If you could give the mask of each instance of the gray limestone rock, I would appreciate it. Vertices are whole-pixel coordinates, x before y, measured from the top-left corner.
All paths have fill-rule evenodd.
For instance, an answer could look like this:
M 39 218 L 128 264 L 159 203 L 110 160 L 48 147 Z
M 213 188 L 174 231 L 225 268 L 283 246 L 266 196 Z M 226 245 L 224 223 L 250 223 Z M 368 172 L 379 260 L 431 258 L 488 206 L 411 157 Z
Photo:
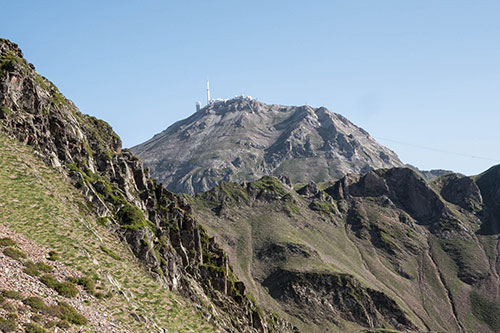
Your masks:
M 379 144 L 364 130 L 356 126 L 343 116 L 331 112 L 324 107 L 269 105 L 248 97 L 237 97 L 229 100 L 218 101 L 205 107 L 186 119 L 176 123 L 144 143 L 131 148 L 134 153 L 141 157 L 153 176 L 159 179 L 171 191 L 192 194 L 208 190 L 223 181 L 254 181 L 265 175 L 288 176 L 293 183 L 314 181 L 319 182 L 339 178 L 348 173 L 364 173 L 374 169 L 404 166 L 395 153 Z

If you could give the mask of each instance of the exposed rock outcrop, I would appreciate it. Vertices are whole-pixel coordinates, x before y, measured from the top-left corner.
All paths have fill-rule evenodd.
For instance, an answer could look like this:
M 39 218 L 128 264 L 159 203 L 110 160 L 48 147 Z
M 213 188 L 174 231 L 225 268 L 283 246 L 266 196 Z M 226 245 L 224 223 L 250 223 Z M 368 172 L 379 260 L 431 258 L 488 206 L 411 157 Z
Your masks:
M 383 293 L 369 288 L 364 288 L 354 277 L 344 274 L 337 274 L 310 272 L 305 273 L 280 269 L 268 277 L 262 284 L 269 289 L 271 296 L 287 304 L 290 312 L 294 312 L 306 322 L 321 317 L 336 322 L 340 317 L 350 321 L 356 322 L 365 327 L 373 328 L 384 327 L 394 327 L 400 330 L 412 330 L 416 329 L 397 304 Z M 314 312 L 316 316 L 309 316 L 301 310 L 305 308 L 310 312 Z
M 480 175 L 478 177 L 476 183 L 480 189 L 484 205 L 484 215 L 487 223 L 484 224 L 481 229 L 481 233 L 488 234 L 496 234 L 500 233 L 500 164 L 489 169 Z
M 0 126 L 2 133 L 9 135 L 31 146 L 46 163 L 67 174 L 75 186 L 85 194 L 97 213 L 129 246 L 144 267 L 172 290 L 182 293 L 197 303 L 207 305 L 203 309 L 219 329 L 225 331 L 253 331 L 266 332 L 270 329 L 289 331 L 293 328 L 284 322 L 269 316 L 244 294 L 245 289 L 232 272 L 226 255 L 192 216 L 192 209 L 186 200 L 167 191 L 149 176 L 141 161 L 128 151 L 121 149 L 121 141 L 108 124 L 101 120 L 80 113 L 74 104 L 63 96 L 52 83 L 37 73 L 32 65 L 27 63 L 17 45 L 7 40 L 0 39 Z
M 349 197 L 375 197 L 386 196 L 393 203 L 397 206 L 403 209 L 416 220 L 420 223 L 427 225 L 435 223 L 441 219 L 446 217 L 447 213 L 445 206 L 441 201 L 436 193 L 432 190 L 424 179 L 420 177 L 413 171 L 407 168 L 394 168 L 392 169 L 371 171 L 364 175 L 349 175 L 343 178 L 325 191 L 333 196 L 337 200 Z
M 444 199 L 465 209 L 471 211 L 480 211 L 483 203 L 480 190 L 474 180 L 469 177 L 461 176 L 453 173 L 452 175 L 441 177 L 438 181 L 441 186 L 440 193 Z

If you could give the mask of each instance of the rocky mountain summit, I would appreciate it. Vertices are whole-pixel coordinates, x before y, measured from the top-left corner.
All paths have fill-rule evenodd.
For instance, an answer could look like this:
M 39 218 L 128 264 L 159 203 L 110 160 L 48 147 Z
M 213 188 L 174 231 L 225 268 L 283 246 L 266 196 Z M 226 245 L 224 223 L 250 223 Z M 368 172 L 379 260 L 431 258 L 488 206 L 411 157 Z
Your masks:
M 150 177 L 140 160 L 130 152 L 121 148 L 121 140 L 106 122 L 81 113 L 74 104 L 63 96 L 54 84 L 36 72 L 33 65 L 29 64 L 16 44 L 0 38 L 0 135 L 7 141 L 14 139 L 31 147 L 34 153 L 48 166 L 56 170 L 86 197 L 88 204 L 81 208 L 80 213 L 88 217 L 81 220 L 98 220 L 100 225 L 123 241 L 143 267 L 157 282 L 155 290 L 165 289 L 180 295 L 194 307 L 199 308 L 198 314 L 208 326 L 207 331 L 250 332 L 293 331 L 293 327 L 276 316 L 272 316 L 261 308 L 247 295 L 245 286 L 233 273 L 227 256 L 192 215 L 192 208 L 183 197 L 172 194 Z M 169 317 L 156 315 L 161 309 L 146 311 L 140 315 L 135 312 L 141 310 L 134 304 L 155 291 L 140 289 L 130 294 L 121 291 L 120 296 L 134 306 L 129 315 L 137 319 L 142 327 L 139 331 L 162 331 L 161 320 L 169 324 Z M 46 233 L 45 229 L 36 229 L 37 223 L 28 235 L 35 241 Z M 104 241 L 94 227 L 88 226 L 87 239 L 96 235 L 96 242 Z M 12 226 L 25 231 L 21 222 L 12 221 Z M 109 254 L 108 244 L 101 244 L 101 250 Z M 119 283 L 115 283 L 117 290 L 123 290 Z M 86 258 L 89 253 L 83 252 L 82 258 Z M 41 177 L 37 180 L 42 184 L 45 180 Z M 95 277 L 104 280 L 107 276 Z M 19 202 L 20 198 L 15 198 L 13 202 Z M 182 322 L 177 329 L 183 329 Z M 124 283 L 131 284 L 127 278 Z M 185 318 L 185 324 L 191 318 Z
M 217 101 L 206 106 L 188 118 L 176 123 L 144 143 L 130 149 L 141 158 L 153 176 L 166 185 L 170 191 L 192 194 L 208 190 L 222 181 L 249 181 L 256 180 L 265 175 L 288 176 L 294 183 L 314 181 L 318 182 L 339 178 L 348 173 L 363 173 L 373 169 L 404 166 L 395 153 L 379 144 L 364 130 L 356 126 L 340 114 L 332 113 L 324 107 L 269 105 L 248 97 L 237 97 L 232 99 Z

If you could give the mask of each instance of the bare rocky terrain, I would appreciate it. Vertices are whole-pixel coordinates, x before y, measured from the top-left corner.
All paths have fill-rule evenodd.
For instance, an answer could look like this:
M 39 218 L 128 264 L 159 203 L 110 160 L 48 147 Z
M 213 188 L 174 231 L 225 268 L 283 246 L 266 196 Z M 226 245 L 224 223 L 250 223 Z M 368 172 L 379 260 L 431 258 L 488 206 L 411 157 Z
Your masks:
M 46 249 L 34 242 L 19 234 L 8 229 L 4 225 L 0 225 L 0 243 L 10 242 L 10 246 L 0 245 L 0 250 L 5 251 L 9 248 L 19 250 L 25 257 L 15 259 L 0 251 L 0 318 L 11 318 L 12 331 L 19 330 L 25 325 L 32 323 L 42 326 L 73 331 L 79 331 L 82 326 L 65 319 L 61 320 L 57 315 L 57 311 L 51 311 L 61 302 L 68 304 L 80 315 L 84 318 L 85 325 L 96 331 L 131 331 L 128 327 L 114 321 L 111 313 L 104 305 L 100 303 L 98 298 L 81 287 L 76 287 L 79 293 L 73 297 L 64 297 L 40 281 L 39 277 L 27 268 L 32 264 L 42 267 L 47 272 L 51 272 L 54 277 L 60 281 L 66 281 L 70 279 L 78 279 L 82 277 L 82 273 L 75 269 L 64 265 L 58 261 L 48 260 L 51 250 Z M 5 323 L 0 321 L 0 330 L 7 331 Z M 39 297 L 43 294 L 43 299 Z
M 144 143 L 130 149 L 144 161 L 153 176 L 166 185 L 168 189 L 174 192 L 192 194 L 209 190 L 223 180 L 239 182 L 256 180 L 265 175 L 288 176 L 294 183 L 314 181 L 320 182 L 339 178 L 348 173 L 362 173 L 373 169 L 404 166 L 395 153 L 379 144 L 365 131 L 352 123 L 342 115 L 331 112 L 324 107 L 269 105 L 248 97 L 238 97 L 228 100 L 217 101 L 206 106 L 188 118 L 176 123 Z

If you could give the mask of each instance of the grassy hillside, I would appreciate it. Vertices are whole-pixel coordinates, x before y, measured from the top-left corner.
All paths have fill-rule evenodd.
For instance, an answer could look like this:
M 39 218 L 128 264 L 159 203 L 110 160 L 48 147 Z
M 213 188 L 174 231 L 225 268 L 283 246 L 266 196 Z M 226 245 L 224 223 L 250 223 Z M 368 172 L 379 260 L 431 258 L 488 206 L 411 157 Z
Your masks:
M 262 285 L 263 280 L 277 267 L 292 271 L 297 270 L 304 272 L 310 271 L 337 274 L 341 272 L 355 275 L 366 286 L 374 288 L 386 288 L 396 299 L 399 290 L 409 287 L 398 274 L 387 274 L 387 259 L 378 255 L 377 251 L 366 246 L 361 253 L 340 220 L 329 212 L 338 209 L 331 204 L 318 204 L 317 210 L 312 210 L 308 206 L 311 202 L 290 191 L 288 199 L 284 201 L 279 199 L 285 192 L 281 184 L 277 199 L 256 200 L 248 195 L 238 196 L 239 191 L 244 191 L 238 184 L 235 188 L 224 182 L 220 187 L 227 191 L 223 195 L 232 194 L 230 198 L 238 198 L 238 201 L 225 201 L 223 213 L 218 215 L 212 210 L 218 206 L 206 196 L 201 195 L 192 199 L 195 215 L 204 222 L 211 235 L 215 236 L 217 240 L 226 243 L 225 250 L 229 253 L 231 261 L 238 276 L 242 277 L 259 302 L 271 308 L 287 318 L 303 331 L 317 332 L 346 330 L 351 331 L 360 331 L 363 326 L 344 320 L 339 315 L 337 324 L 330 322 L 320 314 L 310 314 L 314 320 L 304 322 L 293 317 L 298 311 L 287 311 L 287 306 L 279 303 L 269 295 L 269 291 Z M 419 318 L 413 317 L 418 322 Z
M 237 274 L 243 278 L 251 293 L 261 302 L 287 318 L 303 330 L 322 332 L 326 330 L 341 331 L 360 330 L 364 327 L 394 329 L 395 324 L 385 314 L 401 310 L 419 331 L 457 331 L 488 332 L 497 331 L 493 312 L 486 309 L 485 304 L 498 304 L 490 296 L 496 293 L 497 274 L 494 269 L 496 259 L 495 236 L 475 234 L 480 225 L 482 215 L 475 210 L 470 212 L 443 199 L 438 188 L 431 189 L 412 172 L 402 170 L 382 171 L 344 181 L 344 195 L 336 194 L 342 181 L 321 186 L 301 185 L 294 188 L 281 183 L 276 178 L 266 177 L 256 182 L 241 184 L 223 183 L 213 190 L 190 199 L 195 209 L 195 215 L 204 222 L 211 235 L 223 243 Z M 371 289 L 380 291 L 397 305 L 390 311 L 381 311 L 383 320 L 374 312 L 368 315 L 374 322 L 366 321 L 366 314 L 371 312 L 360 296 Z M 345 274 L 354 277 L 352 284 L 359 287 L 343 289 L 329 283 L 332 278 Z M 334 306 L 349 297 L 361 309 L 358 315 L 345 315 L 356 311 L 352 309 L 343 312 Z M 292 280 L 288 286 L 275 285 L 276 275 L 282 280 Z M 331 295 L 337 295 L 331 303 L 333 310 L 323 305 Z M 318 282 L 315 286 L 306 281 L 300 281 L 301 275 Z M 321 284 L 328 286 L 327 291 L 314 289 Z M 300 299 L 301 293 L 309 295 L 305 301 Z M 401 184 L 409 184 L 408 191 Z M 281 293 L 290 293 L 284 298 Z
M 170 192 L 149 175 L 141 160 L 122 147 L 120 138 L 105 121 L 81 113 L 73 102 L 65 98 L 55 85 L 35 71 L 34 66 L 29 64 L 16 44 L 0 37 L 0 130 L 7 136 L 29 145 L 48 169 L 15 152 L 4 157 L 9 191 L 4 200 L 8 202 L 6 213 L 11 227 L 64 254 L 68 263 L 90 276 L 96 275 L 120 294 L 127 304 L 109 302 L 116 320 L 131 321 L 138 329 L 147 330 L 158 327 L 199 331 L 204 329 L 245 332 L 293 331 L 293 327 L 260 307 L 245 295 L 245 286 L 232 272 L 227 256 L 192 216 L 192 209 L 185 199 Z M 185 302 L 166 292 L 167 289 L 189 301 Z M 130 264 L 135 258 L 144 272 L 137 265 L 132 272 Z M 204 325 L 206 320 L 215 326 Z M 194 310 L 182 304 L 191 304 Z
M 158 327 L 166 328 L 170 331 L 188 332 L 215 331 L 198 310 L 190 306 L 180 297 L 171 293 L 148 275 L 132 254 L 128 247 L 103 225 L 103 221 L 95 217 L 83 197 L 68 181 L 64 176 L 47 167 L 34 154 L 31 148 L 0 135 L 0 219 L 2 226 L 13 232 L 24 236 L 60 256 L 59 261 L 82 277 L 87 277 L 95 281 L 99 288 L 97 295 L 89 296 L 90 300 L 110 313 L 109 320 L 122 330 L 139 331 L 154 330 Z M 30 286 L 22 286 L 29 290 Z

